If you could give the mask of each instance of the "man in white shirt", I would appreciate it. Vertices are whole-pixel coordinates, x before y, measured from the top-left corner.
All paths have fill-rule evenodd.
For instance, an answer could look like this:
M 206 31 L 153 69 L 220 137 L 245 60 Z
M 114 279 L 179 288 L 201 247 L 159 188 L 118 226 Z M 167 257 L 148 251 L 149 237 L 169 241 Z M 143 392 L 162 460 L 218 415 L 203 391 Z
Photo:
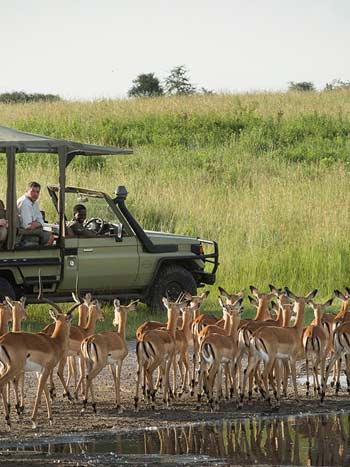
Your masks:
M 41 188 L 40 184 L 36 182 L 29 182 L 26 193 L 17 200 L 17 205 L 19 217 L 20 227 L 26 231 L 25 235 L 31 235 L 39 237 L 39 241 L 41 245 L 52 245 L 54 238 L 49 232 L 43 230 L 44 220 L 39 207 L 38 200 Z

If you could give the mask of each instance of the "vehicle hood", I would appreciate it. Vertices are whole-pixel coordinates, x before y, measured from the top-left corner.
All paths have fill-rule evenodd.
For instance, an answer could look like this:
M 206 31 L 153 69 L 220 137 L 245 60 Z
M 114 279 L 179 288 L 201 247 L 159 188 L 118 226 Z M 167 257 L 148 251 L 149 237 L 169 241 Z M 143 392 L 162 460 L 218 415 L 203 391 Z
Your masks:
M 167 233 L 152 231 L 147 231 L 149 230 L 145 231 L 146 234 L 154 244 L 174 243 L 175 244 L 191 244 L 198 243 L 198 239 L 196 237 L 192 237 L 188 236 L 175 234 L 171 233 Z

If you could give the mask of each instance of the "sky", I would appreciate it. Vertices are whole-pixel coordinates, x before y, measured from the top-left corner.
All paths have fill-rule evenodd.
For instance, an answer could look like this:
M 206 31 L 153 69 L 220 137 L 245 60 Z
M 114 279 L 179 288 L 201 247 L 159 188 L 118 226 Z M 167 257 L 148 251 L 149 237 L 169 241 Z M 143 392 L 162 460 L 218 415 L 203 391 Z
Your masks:
M 0 0 L 0 93 L 16 91 L 52 93 L 67 99 L 90 100 L 104 98 L 125 98 L 133 80 L 140 74 L 153 72 L 162 81 L 174 66 L 183 65 L 187 67 L 191 81 L 195 86 L 221 92 L 285 91 L 290 81 L 312 81 L 319 90 L 334 79 L 350 80 L 350 0 L 340 0 L 135 0 Z

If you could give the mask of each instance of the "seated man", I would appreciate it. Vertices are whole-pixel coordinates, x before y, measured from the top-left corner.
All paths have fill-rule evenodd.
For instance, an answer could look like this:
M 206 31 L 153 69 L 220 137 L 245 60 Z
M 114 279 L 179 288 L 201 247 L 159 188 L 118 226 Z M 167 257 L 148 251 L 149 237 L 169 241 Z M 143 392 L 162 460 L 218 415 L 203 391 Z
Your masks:
M 17 200 L 17 205 L 19 217 L 20 228 L 25 231 L 21 233 L 26 237 L 22 240 L 25 245 L 26 241 L 26 238 L 32 237 L 39 238 L 40 245 L 52 245 L 54 238 L 52 234 L 43 230 L 44 220 L 39 207 L 38 200 L 41 188 L 40 184 L 36 182 L 30 182 L 24 195 Z
M 84 223 L 86 219 L 87 215 L 86 207 L 82 204 L 78 204 L 73 207 L 73 219 L 67 224 L 68 230 L 69 228 L 73 235 L 80 237 L 96 237 L 96 233 L 89 229 L 84 226 Z
M 8 223 L 6 219 L 6 212 L 4 204 L 2 200 L 0 200 L 0 248 L 2 248 L 7 237 L 7 233 Z

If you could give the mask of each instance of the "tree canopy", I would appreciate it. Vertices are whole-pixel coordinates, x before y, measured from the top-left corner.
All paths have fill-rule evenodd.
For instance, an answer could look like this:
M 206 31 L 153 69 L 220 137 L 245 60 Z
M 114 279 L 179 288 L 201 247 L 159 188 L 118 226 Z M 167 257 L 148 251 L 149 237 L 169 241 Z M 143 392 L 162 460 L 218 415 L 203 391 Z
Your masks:
M 159 96 L 163 94 L 163 88 L 161 87 L 159 79 L 155 75 L 154 73 L 150 73 L 146 74 L 142 74 L 138 75 L 136 79 L 133 81 L 133 85 L 128 92 L 128 97 L 146 97 Z

